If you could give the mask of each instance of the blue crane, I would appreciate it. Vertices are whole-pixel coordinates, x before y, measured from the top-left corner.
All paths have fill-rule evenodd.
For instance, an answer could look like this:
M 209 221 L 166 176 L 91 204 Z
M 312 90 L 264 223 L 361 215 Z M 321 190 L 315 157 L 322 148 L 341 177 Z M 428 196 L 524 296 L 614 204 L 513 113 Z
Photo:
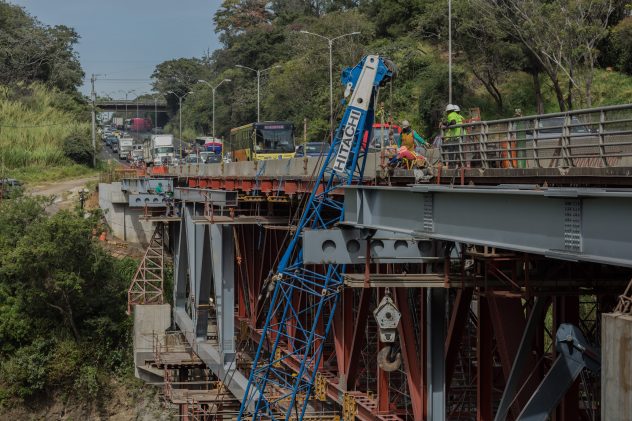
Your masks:
M 301 237 L 304 229 L 327 229 L 343 219 L 344 205 L 339 195 L 333 192 L 340 188 L 361 181 L 365 166 L 368 142 L 363 146 L 363 137 L 366 131 L 370 140 L 374 117 L 374 106 L 379 88 L 395 76 L 394 66 L 388 61 L 376 55 L 367 55 L 354 67 L 343 70 L 341 81 L 346 88 L 344 97 L 350 97 L 345 113 L 321 168 L 294 235 L 291 239 L 268 286 L 271 293 L 268 312 L 252 366 L 248 384 L 240 409 L 239 419 L 289 420 L 291 416 L 302 420 L 306 411 L 325 342 L 330 330 L 338 299 L 343 287 L 344 265 L 329 264 L 323 270 L 309 269 L 303 265 Z

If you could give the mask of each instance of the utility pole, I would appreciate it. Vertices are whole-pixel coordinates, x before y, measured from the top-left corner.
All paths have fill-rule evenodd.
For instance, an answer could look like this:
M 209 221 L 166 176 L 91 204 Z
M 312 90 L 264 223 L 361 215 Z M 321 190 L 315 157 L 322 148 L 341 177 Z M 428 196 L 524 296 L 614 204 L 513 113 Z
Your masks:
M 452 105 L 452 13 L 451 0 L 448 0 L 448 21 L 449 19 L 448 28 L 449 32 L 448 39 L 448 43 L 449 43 L 448 47 L 449 59 L 448 67 L 449 87 L 448 85 L 449 90 L 448 95 L 449 93 L 448 103 Z
M 95 87 L 96 75 L 92 73 L 91 78 L 91 87 L 92 109 L 92 116 L 91 114 L 92 121 L 91 128 L 93 156 L 93 167 L 96 167 L 96 96 Z

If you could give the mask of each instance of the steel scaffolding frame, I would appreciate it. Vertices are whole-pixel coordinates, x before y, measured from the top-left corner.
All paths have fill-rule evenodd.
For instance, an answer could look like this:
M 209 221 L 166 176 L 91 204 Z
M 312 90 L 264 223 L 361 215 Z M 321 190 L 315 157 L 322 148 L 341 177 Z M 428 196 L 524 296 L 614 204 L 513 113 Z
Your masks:
M 164 301 L 164 236 L 165 228 L 163 223 L 159 221 L 156 225 L 149 244 L 141 261 L 135 273 L 128 291 L 128 307 L 127 312 L 131 315 L 132 306 L 136 305 L 153 304 L 162 304 Z

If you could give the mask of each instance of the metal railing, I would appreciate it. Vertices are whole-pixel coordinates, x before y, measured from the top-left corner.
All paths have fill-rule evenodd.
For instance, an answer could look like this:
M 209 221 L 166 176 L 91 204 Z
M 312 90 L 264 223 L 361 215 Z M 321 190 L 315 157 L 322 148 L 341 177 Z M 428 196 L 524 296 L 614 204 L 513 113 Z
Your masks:
M 632 104 L 620 105 L 499 120 L 474 122 L 450 127 L 441 130 L 441 139 L 434 145 L 440 149 L 442 162 L 449 168 L 463 167 L 478 168 L 504 168 L 509 169 L 590 167 L 595 168 L 632 166 Z

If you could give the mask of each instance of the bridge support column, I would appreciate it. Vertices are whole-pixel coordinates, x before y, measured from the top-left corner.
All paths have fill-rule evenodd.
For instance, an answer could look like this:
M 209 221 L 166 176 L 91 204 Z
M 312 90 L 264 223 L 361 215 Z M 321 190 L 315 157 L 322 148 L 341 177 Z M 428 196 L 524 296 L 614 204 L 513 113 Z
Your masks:
M 442 288 L 432 288 L 428 289 L 427 300 L 427 325 L 428 356 L 427 360 L 428 366 L 428 420 L 433 421 L 444 421 L 446 418 L 446 404 L 445 364 L 446 320 L 446 290 Z

